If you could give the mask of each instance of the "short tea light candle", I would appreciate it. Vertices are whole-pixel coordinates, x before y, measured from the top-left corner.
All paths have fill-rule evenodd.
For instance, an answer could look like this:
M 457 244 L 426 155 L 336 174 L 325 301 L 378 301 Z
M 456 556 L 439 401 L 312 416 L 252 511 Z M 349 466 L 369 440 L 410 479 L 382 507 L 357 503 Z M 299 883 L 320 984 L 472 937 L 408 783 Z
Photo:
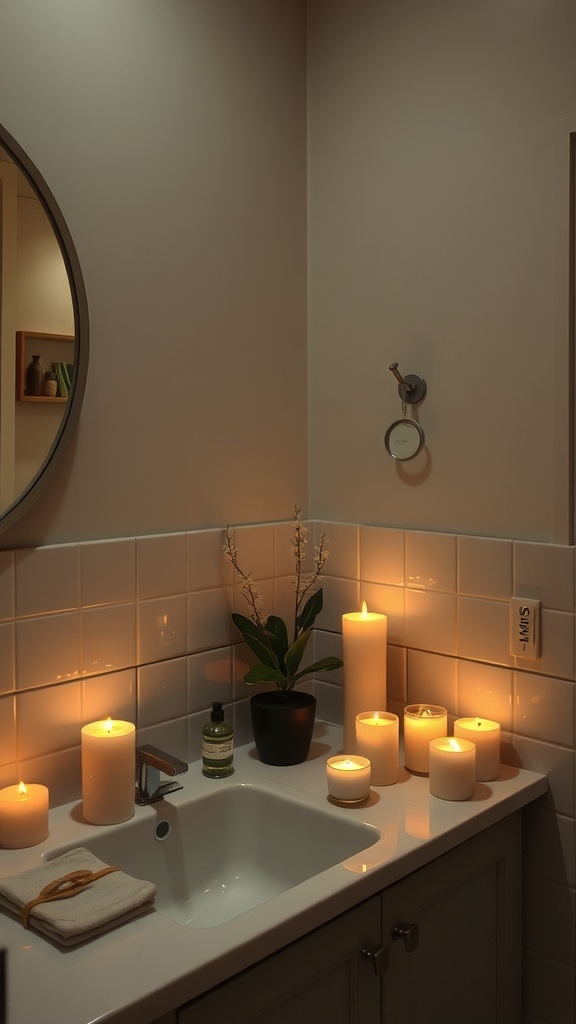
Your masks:
M 90 823 L 100 825 L 121 823 L 132 817 L 135 811 L 135 727 L 131 722 L 117 721 L 109 719 L 87 724 L 81 729 L 82 753 L 82 793 L 84 818 Z
M 370 795 L 371 765 L 368 758 L 357 755 L 337 755 L 328 759 L 326 763 L 326 771 L 328 791 L 330 796 L 337 801 L 347 803 L 355 803 L 363 801 Z
M 364 601 L 361 612 L 349 612 L 342 616 L 342 628 L 344 672 L 344 750 L 354 751 L 356 739 L 355 724 L 356 715 L 370 708 L 386 707 L 387 618 L 384 614 L 368 611 Z
M 500 773 L 500 750 L 501 728 L 499 724 L 493 721 L 480 718 L 460 718 L 454 722 L 454 736 L 468 739 L 476 745 L 476 781 L 488 781 L 496 779 Z
M 429 786 L 431 794 L 443 800 L 462 801 L 471 798 L 475 791 L 476 748 L 474 744 L 466 739 L 457 739 L 453 737 L 444 737 L 430 741 L 429 762 Z
M 30 847 L 39 844 L 48 837 L 49 793 L 47 787 L 37 784 L 27 784 L 21 783 L 0 790 L 0 847 L 7 849 L 18 849 Z
M 398 780 L 399 768 L 399 721 L 397 715 L 383 711 L 365 712 L 356 716 L 356 750 L 358 754 L 368 758 L 371 763 L 371 784 L 377 786 L 385 786 L 395 784 Z
M 409 771 L 422 774 L 428 774 L 430 741 L 436 738 L 445 737 L 447 733 L 447 709 L 434 705 L 415 704 L 406 707 L 404 713 L 404 756 L 405 766 Z

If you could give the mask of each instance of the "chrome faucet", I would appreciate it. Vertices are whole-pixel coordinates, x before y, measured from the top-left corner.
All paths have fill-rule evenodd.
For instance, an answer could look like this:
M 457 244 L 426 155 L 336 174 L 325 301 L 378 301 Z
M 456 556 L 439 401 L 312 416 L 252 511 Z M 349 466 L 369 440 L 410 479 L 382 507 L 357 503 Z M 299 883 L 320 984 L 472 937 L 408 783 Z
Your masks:
M 137 776 L 135 802 L 139 805 L 147 805 L 160 800 L 166 795 L 184 788 L 177 781 L 160 783 L 160 773 L 172 776 L 180 775 L 188 771 L 188 764 L 152 745 L 141 745 L 136 751 Z

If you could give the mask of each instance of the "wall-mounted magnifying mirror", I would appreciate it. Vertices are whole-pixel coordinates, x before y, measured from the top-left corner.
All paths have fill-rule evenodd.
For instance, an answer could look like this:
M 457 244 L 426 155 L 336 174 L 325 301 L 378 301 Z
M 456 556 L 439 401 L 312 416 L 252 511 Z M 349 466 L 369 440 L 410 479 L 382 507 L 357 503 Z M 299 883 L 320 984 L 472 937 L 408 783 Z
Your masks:
M 425 441 L 423 429 L 417 421 L 407 418 L 395 420 L 388 429 L 385 436 L 385 445 L 388 452 L 395 460 L 406 461 L 415 457 L 421 450 Z
M 77 255 L 60 209 L 40 173 L 13 138 L 0 125 L 0 530 L 7 528 L 29 507 L 43 489 L 64 451 L 78 417 L 84 391 L 88 361 L 88 321 L 86 297 Z

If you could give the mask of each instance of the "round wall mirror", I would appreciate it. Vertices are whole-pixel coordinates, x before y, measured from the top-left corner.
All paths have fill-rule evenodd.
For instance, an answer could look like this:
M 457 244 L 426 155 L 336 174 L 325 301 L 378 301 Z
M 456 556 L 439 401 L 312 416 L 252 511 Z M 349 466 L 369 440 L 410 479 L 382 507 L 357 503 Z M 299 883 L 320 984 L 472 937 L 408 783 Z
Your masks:
M 85 290 L 76 251 L 61 211 L 41 174 L 9 133 L 0 124 L 0 530 L 8 528 L 26 511 L 48 482 L 63 453 L 77 421 L 84 391 L 88 364 L 88 316 Z

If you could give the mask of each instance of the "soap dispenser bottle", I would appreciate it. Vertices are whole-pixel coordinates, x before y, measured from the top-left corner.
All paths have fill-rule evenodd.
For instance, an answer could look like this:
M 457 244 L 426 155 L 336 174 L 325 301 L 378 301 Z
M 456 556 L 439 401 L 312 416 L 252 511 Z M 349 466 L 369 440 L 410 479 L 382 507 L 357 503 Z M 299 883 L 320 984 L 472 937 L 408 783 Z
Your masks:
M 224 713 L 221 702 L 214 702 L 212 706 L 211 719 L 202 729 L 202 774 L 209 778 L 225 778 L 234 773 L 233 760 L 233 729 L 224 719 Z

